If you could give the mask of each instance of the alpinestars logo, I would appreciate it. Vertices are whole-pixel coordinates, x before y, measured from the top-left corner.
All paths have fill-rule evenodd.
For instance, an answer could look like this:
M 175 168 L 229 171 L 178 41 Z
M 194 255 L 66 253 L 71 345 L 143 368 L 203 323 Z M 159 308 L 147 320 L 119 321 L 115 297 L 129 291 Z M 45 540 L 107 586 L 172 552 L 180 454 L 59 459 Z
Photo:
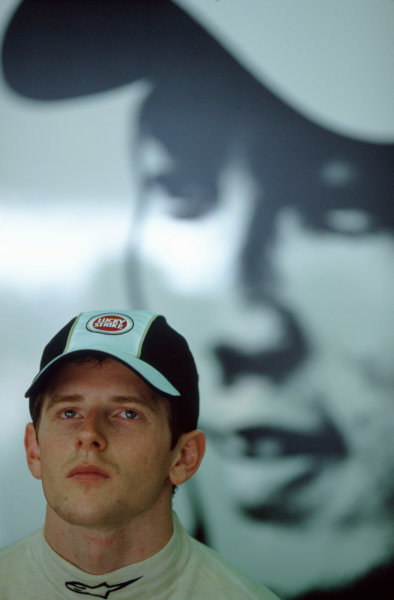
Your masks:
M 96 586 L 90 586 L 86 584 L 79 582 L 66 582 L 65 585 L 68 589 L 78 594 L 87 595 L 95 597 L 107 599 L 112 592 L 118 591 L 128 586 L 141 579 L 143 577 L 139 577 L 119 584 L 108 585 L 107 583 L 100 584 Z

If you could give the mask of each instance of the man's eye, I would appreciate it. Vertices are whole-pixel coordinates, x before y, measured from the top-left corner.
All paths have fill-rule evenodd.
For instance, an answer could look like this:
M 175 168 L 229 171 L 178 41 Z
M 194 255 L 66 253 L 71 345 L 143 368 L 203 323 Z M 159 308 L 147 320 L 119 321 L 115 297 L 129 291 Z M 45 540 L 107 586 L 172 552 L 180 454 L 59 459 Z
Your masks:
M 66 419 L 70 419 L 76 416 L 77 412 L 73 409 L 66 409 L 61 412 L 61 414 L 62 418 Z
M 139 418 L 139 416 L 137 412 L 132 409 L 123 409 L 120 414 L 126 419 L 129 420 L 135 420 Z

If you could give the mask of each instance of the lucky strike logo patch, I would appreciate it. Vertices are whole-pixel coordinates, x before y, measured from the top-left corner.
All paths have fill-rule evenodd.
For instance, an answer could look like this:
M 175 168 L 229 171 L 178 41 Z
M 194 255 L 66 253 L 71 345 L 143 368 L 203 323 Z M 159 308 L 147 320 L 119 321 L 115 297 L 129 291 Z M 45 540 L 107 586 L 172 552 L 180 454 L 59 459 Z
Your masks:
M 86 325 L 87 329 L 92 332 L 110 334 L 122 334 L 132 329 L 134 324 L 131 318 L 122 314 L 102 314 L 91 318 Z

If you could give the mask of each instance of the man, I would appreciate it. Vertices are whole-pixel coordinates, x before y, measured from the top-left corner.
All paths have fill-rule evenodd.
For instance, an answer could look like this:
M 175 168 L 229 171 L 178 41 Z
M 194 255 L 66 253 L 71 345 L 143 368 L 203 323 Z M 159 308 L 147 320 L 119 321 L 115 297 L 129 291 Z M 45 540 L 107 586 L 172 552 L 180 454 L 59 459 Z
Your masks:
M 77 593 L 93 597 L 122 599 L 143 598 L 173 598 L 274 599 L 275 595 L 249 581 L 210 550 L 188 536 L 171 509 L 173 489 L 187 480 L 196 472 L 203 457 L 205 445 L 204 434 L 196 428 L 198 415 L 198 377 L 194 361 L 185 339 L 168 325 L 164 317 L 141 311 L 106 312 L 92 311 L 79 314 L 57 333 L 44 350 L 39 373 L 26 393 L 33 421 L 26 426 L 25 443 L 27 462 L 34 477 L 42 480 L 47 506 L 44 530 L 33 534 L 2 552 L 0 562 L 0 594 L 2 599 L 78 598 Z
M 63 26 L 70 12 L 51 14 L 51 26 L 40 49 L 39 34 L 28 44 L 27 63 L 18 60 L 21 48 L 16 35 L 5 46 L 17 64 L 6 72 L 14 88 L 28 97 L 49 101 L 97 92 L 144 76 L 153 85 L 140 114 L 140 144 L 132 162 L 140 178 L 140 200 L 133 229 L 128 276 L 133 303 L 159 310 L 160 305 L 192 339 L 204 376 L 204 399 L 201 415 L 209 442 L 205 466 L 192 481 L 190 499 L 197 520 L 210 544 L 248 573 L 270 583 L 285 596 L 351 598 L 364 592 L 387 595 L 394 553 L 392 537 L 393 512 L 392 449 L 393 432 L 392 307 L 392 197 L 393 147 L 387 144 L 355 138 L 316 124 L 316 113 L 306 118 L 260 83 L 224 49 L 175 7 L 163 2 L 154 5 L 164 11 L 151 21 L 133 6 L 128 21 L 123 14 L 116 26 L 116 69 L 103 71 L 104 61 L 93 60 L 98 52 L 111 57 L 109 18 L 95 24 L 97 37 L 86 35 L 82 53 L 78 54 L 81 28 Z M 37 7 L 27 1 L 16 20 L 31 24 Z M 42 66 L 53 60 L 53 78 L 46 78 Z M 131 26 L 145 34 L 125 37 Z

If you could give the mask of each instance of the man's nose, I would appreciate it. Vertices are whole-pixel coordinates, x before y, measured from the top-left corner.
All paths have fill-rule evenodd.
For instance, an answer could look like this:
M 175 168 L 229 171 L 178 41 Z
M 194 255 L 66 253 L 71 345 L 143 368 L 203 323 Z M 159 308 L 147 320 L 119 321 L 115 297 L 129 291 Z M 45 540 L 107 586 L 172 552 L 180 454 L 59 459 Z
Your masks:
M 107 439 L 104 430 L 104 424 L 101 416 L 98 411 L 93 410 L 89 412 L 78 430 L 76 445 L 78 449 L 82 449 L 89 450 L 93 449 L 100 450 L 104 450 L 107 445 Z

